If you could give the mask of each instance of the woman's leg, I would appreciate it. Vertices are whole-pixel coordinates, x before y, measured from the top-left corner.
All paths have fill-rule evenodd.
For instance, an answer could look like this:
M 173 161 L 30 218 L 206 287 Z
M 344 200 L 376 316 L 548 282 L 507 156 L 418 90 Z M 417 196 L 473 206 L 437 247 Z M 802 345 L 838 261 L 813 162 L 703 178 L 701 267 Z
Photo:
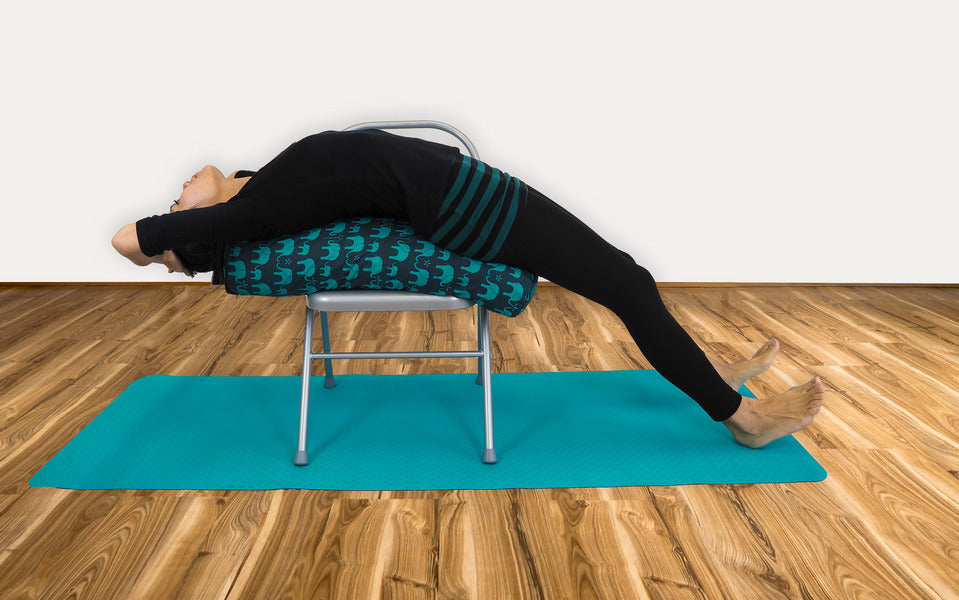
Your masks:
M 658 372 L 697 402 L 716 421 L 727 420 L 738 408 L 742 398 L 722 379 L 703 352 L 675 320 L 664 305 L 652 276 L 628 255 L 610 244 L 570 213 L 530 186 L 525 206 L 521 207 L 502 251 L 492 260 L 519 266 L 610 309 L 621 319 L 646 358 Z
M 612 246 L 573 215 L 534 189 L 529 187 L 527 199 L 520 209 L 504 246 L 493 260 L 522 267 L 612 310 L 623 322 L 644 355 L 658 372 L 697 402 L 715 421 L 723 421 L 740 442 L 750 446 L 759 447 L 808 425 L 821 405 L 823 390 L 818 378 L 771 399 L 759 401 L 741 396 L 731 386 L 735 381 L 725 381 L 710 360 L 675 320 L 664 305 L 652 276 L 627 254 Z

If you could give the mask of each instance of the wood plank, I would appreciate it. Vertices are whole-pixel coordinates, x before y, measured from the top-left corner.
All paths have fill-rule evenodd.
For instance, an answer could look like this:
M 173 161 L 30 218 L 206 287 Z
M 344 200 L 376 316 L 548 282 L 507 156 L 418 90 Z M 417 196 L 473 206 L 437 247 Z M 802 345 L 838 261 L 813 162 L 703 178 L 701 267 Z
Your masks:
M 204 599 L 367 597 L 432 598 L 841 598 L 951 599 L 959 596 L 955 534 L 959 506 L 959 288 L 781 287 L 663 288 L 665 302 L 704 350 L 731 362 L 748 357 L 768 336 L 780 338 L 783 348 L 773 368 L 748 383 L 759 394 L 772 394 L 819 374 L 828 385 L 825 407 L 811 427 L 795 436 L 830 473 L 824 483 L 547 490 L 361 491 L 72 491 L 28 487 L 29 477 L 129 384 L 145 375 L 297 375 L 302 348 L 303 299 L 229 297 L 213 286 L 54 286 L 0 287 L 0 598 L 59 598 L 150 597 Z M 493 317 L 494 370 L 515 372 L 647 368 L 644 358 L 613 313 L 555 286 L 542 286 L 527 311 L 517 318 Z M 335 314 L 332 326 L 338 349 L 467 348 L 474 342 L 475 312 Z M 472 360 L 338 361 L 337 372 L 428 373 L 473 369 Z

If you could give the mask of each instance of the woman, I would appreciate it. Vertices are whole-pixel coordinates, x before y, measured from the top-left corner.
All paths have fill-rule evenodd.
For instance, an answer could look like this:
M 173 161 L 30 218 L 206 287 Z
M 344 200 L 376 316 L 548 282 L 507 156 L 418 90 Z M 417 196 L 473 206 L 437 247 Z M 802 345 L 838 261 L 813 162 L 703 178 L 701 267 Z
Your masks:
M 123 227 L 112 240 L 115 248 L 137 265 L 164 263 L 170 272 L 213 271 L 214 284 L 222 281 L 223 251 L 227 244 L 246 240 L 269 239 L 353 216 L 385 216 L 409 220 L 419 234 L 446 248 L 474 258 L 519 266 L 611 309 L 622 320 L 642 352 L 657 371 L 698 403 L 713 419 L 724 423 L 739 443 L 756 449 L 808 426 L 821 408 L 825 390 L 818 377 L 766 400 L 743 397 L 737 391 L 746 380 L 767 369 L 778 351 L 778 341 L 770 340 L 749 360 L 729 365 L 708 358 L 668 312 L 650 273 L 555 203 L 521 181 L 493 167 L 460 154 L 454 147 L 376 130 L 319 133 L 297 141 L 257 172 L 235 172 L 228 176 L 208 165 L 183 184 L 183 192 L 167 214 L 149 217 Z

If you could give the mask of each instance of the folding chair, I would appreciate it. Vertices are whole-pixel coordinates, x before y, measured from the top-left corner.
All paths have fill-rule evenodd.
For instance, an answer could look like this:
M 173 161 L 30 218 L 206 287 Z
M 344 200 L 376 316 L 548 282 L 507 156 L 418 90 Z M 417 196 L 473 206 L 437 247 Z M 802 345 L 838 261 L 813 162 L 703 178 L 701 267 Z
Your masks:
M 491 465 L 497 461 L 493 443 L 489 310 L 477 305 L 477 351 L 367 352 L 332 352 L 327 313 L 335 312 L 458 310 L 473 307 L 474 301 L 450 296 L 441 296 L 403 291 L 369 290 L 319 291 L 306 296 L 306 311 L 298 446 L 293 463 L 299 466 L 308 465 L 307 434 L 312 359 L 323 359 L 325 367 L 325 388 L 336 386 L 331 359 L 363 358 L 474 357 L 478 359 L 478 373 L 476 382 L 483 387 L 485 443 L 482 461 Z M 469 139 L 461 132 L 452 126 L 437 121 L 391 121 L 359 123 L 343 130 L 432 128 L 444 131 L 456 137 L 465 147 L 472 158 L 479 160 L 478 153 Z M 320 312 L 323 352 L 313 353 L 313 336 L 314 314 Z

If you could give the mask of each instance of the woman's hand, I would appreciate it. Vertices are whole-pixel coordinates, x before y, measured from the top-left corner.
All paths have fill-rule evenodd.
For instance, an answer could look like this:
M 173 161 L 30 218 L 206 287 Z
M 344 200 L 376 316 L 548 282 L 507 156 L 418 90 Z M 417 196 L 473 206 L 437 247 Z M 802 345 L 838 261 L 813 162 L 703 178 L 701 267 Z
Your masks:
M 166 250 L 160 255 L 153 257 L 155 262 L 161 263 L 167 267 L 169 273 L 177 272 L 186 274 L 192 277 L 193 273 L 185 267 L 176 253 L 170 250 Z

